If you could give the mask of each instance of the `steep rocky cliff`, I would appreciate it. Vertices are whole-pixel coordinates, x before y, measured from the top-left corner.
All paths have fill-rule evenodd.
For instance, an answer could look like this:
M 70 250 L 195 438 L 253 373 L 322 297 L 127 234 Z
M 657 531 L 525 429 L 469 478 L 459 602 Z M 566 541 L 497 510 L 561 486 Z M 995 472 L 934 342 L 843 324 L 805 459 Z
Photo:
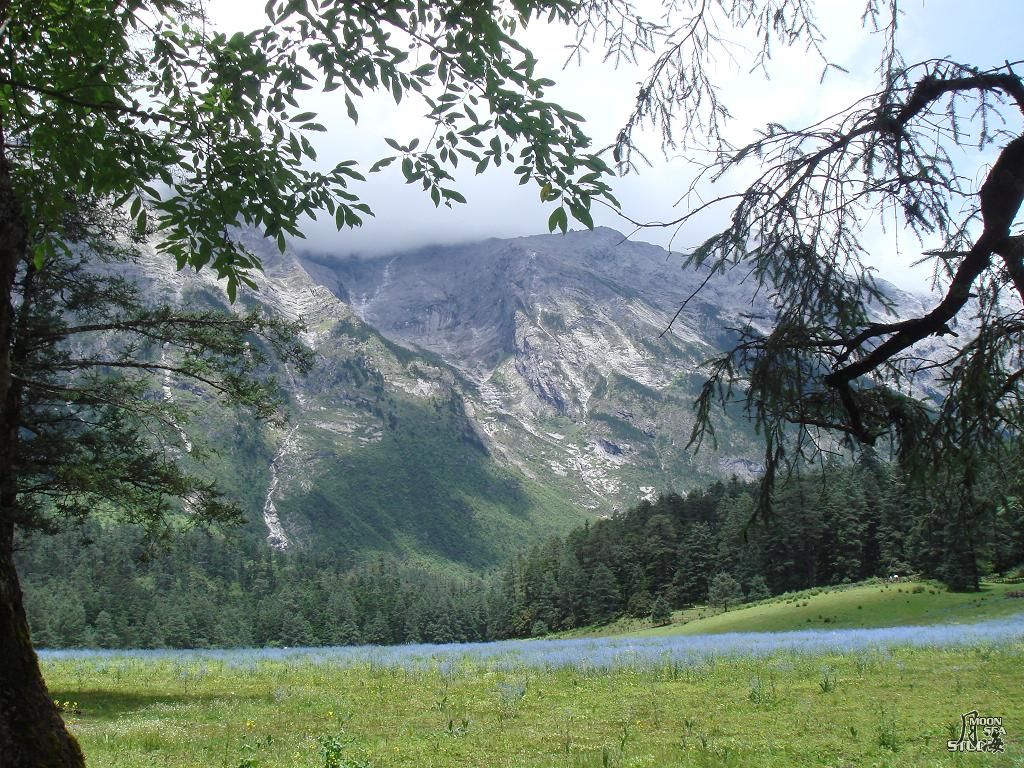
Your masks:
M 701 382 L 700 364 L 725 346 L 744 316 L 764 309 L 752 303 L 750 287 L 724 277 L 682 271 L 677 257 L 608 229 L 416 250 L 374 259 L 341 259 L 331 254 L 285 253 L 253 236 L 248 243 L 265 262 L 258 291 L 241 298 L 307 322 L 306 342 L 317 352 L 312 374 L 299 380 L 290 370 L 277 371 L 288 398 L 289 424 L 279 429 L 227 417 L 175 382 L 165 382 L 170 396 L 191 398 L 199 418 L 186 428 L 220 450 L 210 467 L 251 511 L 254 528 L 275 548 L 319 547 L 346 557 L 379 550 L 479 567 L 498 561 L 517 546 L 668 490 L 682 491 L 717 478 L 758 473 L 759 444 L 746 420 L 738 417 L 717 429 L 718 445 L 695 454 L 685 450 L 693 421 L 692 403 Z M 226 306 L 220 286 L 210 276 L 179 273 L 148 255 L 138 265 L 135 278 L 161 297 Z M 706 286 L 672 323 L 679 304 L 706 280 Z

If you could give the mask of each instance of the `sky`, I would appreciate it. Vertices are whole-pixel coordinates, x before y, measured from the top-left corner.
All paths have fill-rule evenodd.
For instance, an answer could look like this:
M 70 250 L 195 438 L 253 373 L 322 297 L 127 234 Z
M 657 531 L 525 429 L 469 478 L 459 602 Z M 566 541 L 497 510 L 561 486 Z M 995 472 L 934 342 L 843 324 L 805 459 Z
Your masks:
M 303 226 L 309 241 L 295 245 L 342 257 L 377 255 L 421 246 L 544 233 L 552 204 L 541 204 L 535 185 L 519 186 L 506 165 L 478 176 L 461 166 L 455 184 L 469 204 L 436 209 L 418 186 L 406 185 L 397 166 L 372 176 L 356 190 L 376 213 L 360 229 L 337 231 L 328 215 Z M 817 20 L 827 38 L 826 55 L 849 72 L 831 71 L 821 87 L 822 62 L 802 49 L 777 49 L 769 66 L 770 79 L 736 64 L 723 63 L 715 72 L 734 118 L 728 136 L 738 142 L 746 140 L 769 119 L 790 126 L 810 123 L 875 90 L 879 40 L 862 30 L 859 19 L 864 5 L 860 0 L 821 0 Z M 907 62 L 945 55 L 986 68 L 1023 57 L 1024 3 L 1019 0 L 908 0 L 900 21 L 899 42 Z M 524 41 L 540 60 L 539 73 L 556 81 L 547 96 L 588 119 L 585 128 L 597 148 L 610 144 L 629 112 L 642 72 L 632 67 L 614 68 L 594 56 L 562 69 L 571 32 L 540 23 L 532 25 Z M 430 137 L 431 127 L 407 101 L 397 108 L 391 98 L 379 95 L 359 104 L 360 120 L 356 126 L 347 118 L 340 92 L 312 97 L 308 108 L 318 111 L 329 132 L 316 148 L 325 164 L 353 158 L 367 165 L 392 152 L 383 140 L 386 135 L 405 141 Z M 625 215 L 639 221 L 666 221 L 682 215 L 690 201 L 681 198 L 694 174 L 694 158 L 661 153 L 656 137 L 648 133 L 641 142 L 653 164 L 611 183 Z M 929 244 L 920 247 L 909 235 L 875 223 L 868 232 L 869 262 L 884 277 L 909 290 L 927 290 L 928 272 L 908 267 Z M 644 229 L 632 237 L 684 252 L 703 241 L 722 219 L 711 215 L 684 229 Z M 242 18 L 250 26 L 262 15 L 263 0 L 211 0 L 209 9 L 216 24 L 230 33 Z M 593 212 L 596 223 L 630 233 L 634 227 L 615 213 L 599 206 Z M 734 191 L 741 178 L 728 178 L 719 192 Z M 743 41 L 737 40 L 737 60 L 743 59 Z M 657 0 L 643 0 L 656 9 Z

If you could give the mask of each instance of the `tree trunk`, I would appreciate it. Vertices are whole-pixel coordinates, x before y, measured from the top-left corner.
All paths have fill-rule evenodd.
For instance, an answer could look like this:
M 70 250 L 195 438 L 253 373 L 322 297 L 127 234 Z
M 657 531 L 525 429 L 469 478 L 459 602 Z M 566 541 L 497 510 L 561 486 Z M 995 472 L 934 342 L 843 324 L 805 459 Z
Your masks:
M 74 737 L 68 733 L 45 685 L 31 641 L 19 583 L 13 560 L 14 525 L 0 522 L 0 656 L 3 660 L 0 670 L 0 766 L 7 768 L 79 768 L 85 764 L 82 753 Z
M 14 564 L 15 522 L 17 518 L 17 479 L 14 468 L 18 434 L 20 408 L 18 390 L 12 379 L 12 350 L 14 315 L 12 296 L 15 273 L 26 252 L 26 229 L 22 212 L 14 193 L 7 157 L 0 151 L 0 765 L 4 768 L 80 768 L 85 762 L 76 740 L 67 731 L 58 711 L 47 690 L 31 641 L 21 588 Z

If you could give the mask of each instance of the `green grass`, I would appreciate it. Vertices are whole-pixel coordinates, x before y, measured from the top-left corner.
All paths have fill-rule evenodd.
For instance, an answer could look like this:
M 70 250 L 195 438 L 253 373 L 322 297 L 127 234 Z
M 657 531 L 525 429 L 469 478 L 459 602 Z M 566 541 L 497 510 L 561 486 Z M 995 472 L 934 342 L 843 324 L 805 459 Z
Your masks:
M 417 671 L 368 666 L 348 668 L 298 661 L 258 661 L 238 667 L 215 661 L 112 659 L 46 660 L 43 666 L 54 697 L 71 703 L 67 715 L 92 768 L 312 768 L 484 766 L 541 767 L 670 766 L 857 766 L 1020 765 L 1024 757 L 1024 643 L 1001 647 L 948 650 L 914 649 L 824 656 L 787 654 L 761 659 L 718 659 L 690 667 L 625 668 L 610 672 L 489 668 L 469 661 L 449 672 L 439 667 Z M 977 706 L 984 714 L 1002 716 L 1007 729 L 1006 754 L 950 756 L 944 747 L 961 714 Z
M 1021 585 L 985 582 L 980 592 L 950 592 L 941 585 L 929 582 L 904 582 L 897 584 L 865 584 L 848 587 L 819 588 L 781 596 L 752 605 L 710 615 L 706 608 L 676 613 L 672 626 L 655 628 L 635 626 L 626 631 L 642 635 L 780 631 L 807 629 L 889 627 L 893 626 L 972 622 L 1007 616 L 1024 611 L 1024 599 L 1005 598 L 1006 591 L 1021 591 Z
M 606 625 L 584 627 L 550 635 L 562 638 L 631 635 L 645 636 L 714 634 L 728 632 L 758 632 L 809 629 L 886 627 L 943 623 L 966 623 L 1004 617 L 1024 612 L 1024 599 L 1005 598 L 1005 592 L 1024 592 L 1024 585 L 984 582 L 979 592 L 950 592 L 940 584 L 929 582 L 904 582 L 897 584 L 873 583 L 816 588 L 783 595 L 723 612 L 706 606 L 698 606 L 673 612 L 673 624 L 654 628 L 649 619 L 625 617 Z

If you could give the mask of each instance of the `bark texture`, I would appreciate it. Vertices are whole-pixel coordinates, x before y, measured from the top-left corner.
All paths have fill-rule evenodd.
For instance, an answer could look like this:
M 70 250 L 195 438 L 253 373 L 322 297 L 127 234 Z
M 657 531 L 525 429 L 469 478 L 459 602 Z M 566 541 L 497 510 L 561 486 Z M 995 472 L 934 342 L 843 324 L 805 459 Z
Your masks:
M 4 768 L 79 768 L 84 765 L 83 755 L 74 737 L 68 733 L 45 685 L 31 641 L 20 586 L 13 562 L 13 524 L 0 522 L 0 653 L 3 663 L 0 667 L 0 765 Z
M 15 524 L 17 517 L 17 481 L 14 458 L 17 447 L 20 406 L 19 390 L 12 377 L 12 354 L 15 310 L 12 301 L 13 285 L 17 269 L 26 253 L 26 229 L 23 216 L 13 190 L 7 158 L 0 152 L 0 327 L 0 768 L 79 768 L 84 765 L 83 755 L 75 739 L 67 730 L 45 684 L 31 640 L 21 589 L 14 562 Z

